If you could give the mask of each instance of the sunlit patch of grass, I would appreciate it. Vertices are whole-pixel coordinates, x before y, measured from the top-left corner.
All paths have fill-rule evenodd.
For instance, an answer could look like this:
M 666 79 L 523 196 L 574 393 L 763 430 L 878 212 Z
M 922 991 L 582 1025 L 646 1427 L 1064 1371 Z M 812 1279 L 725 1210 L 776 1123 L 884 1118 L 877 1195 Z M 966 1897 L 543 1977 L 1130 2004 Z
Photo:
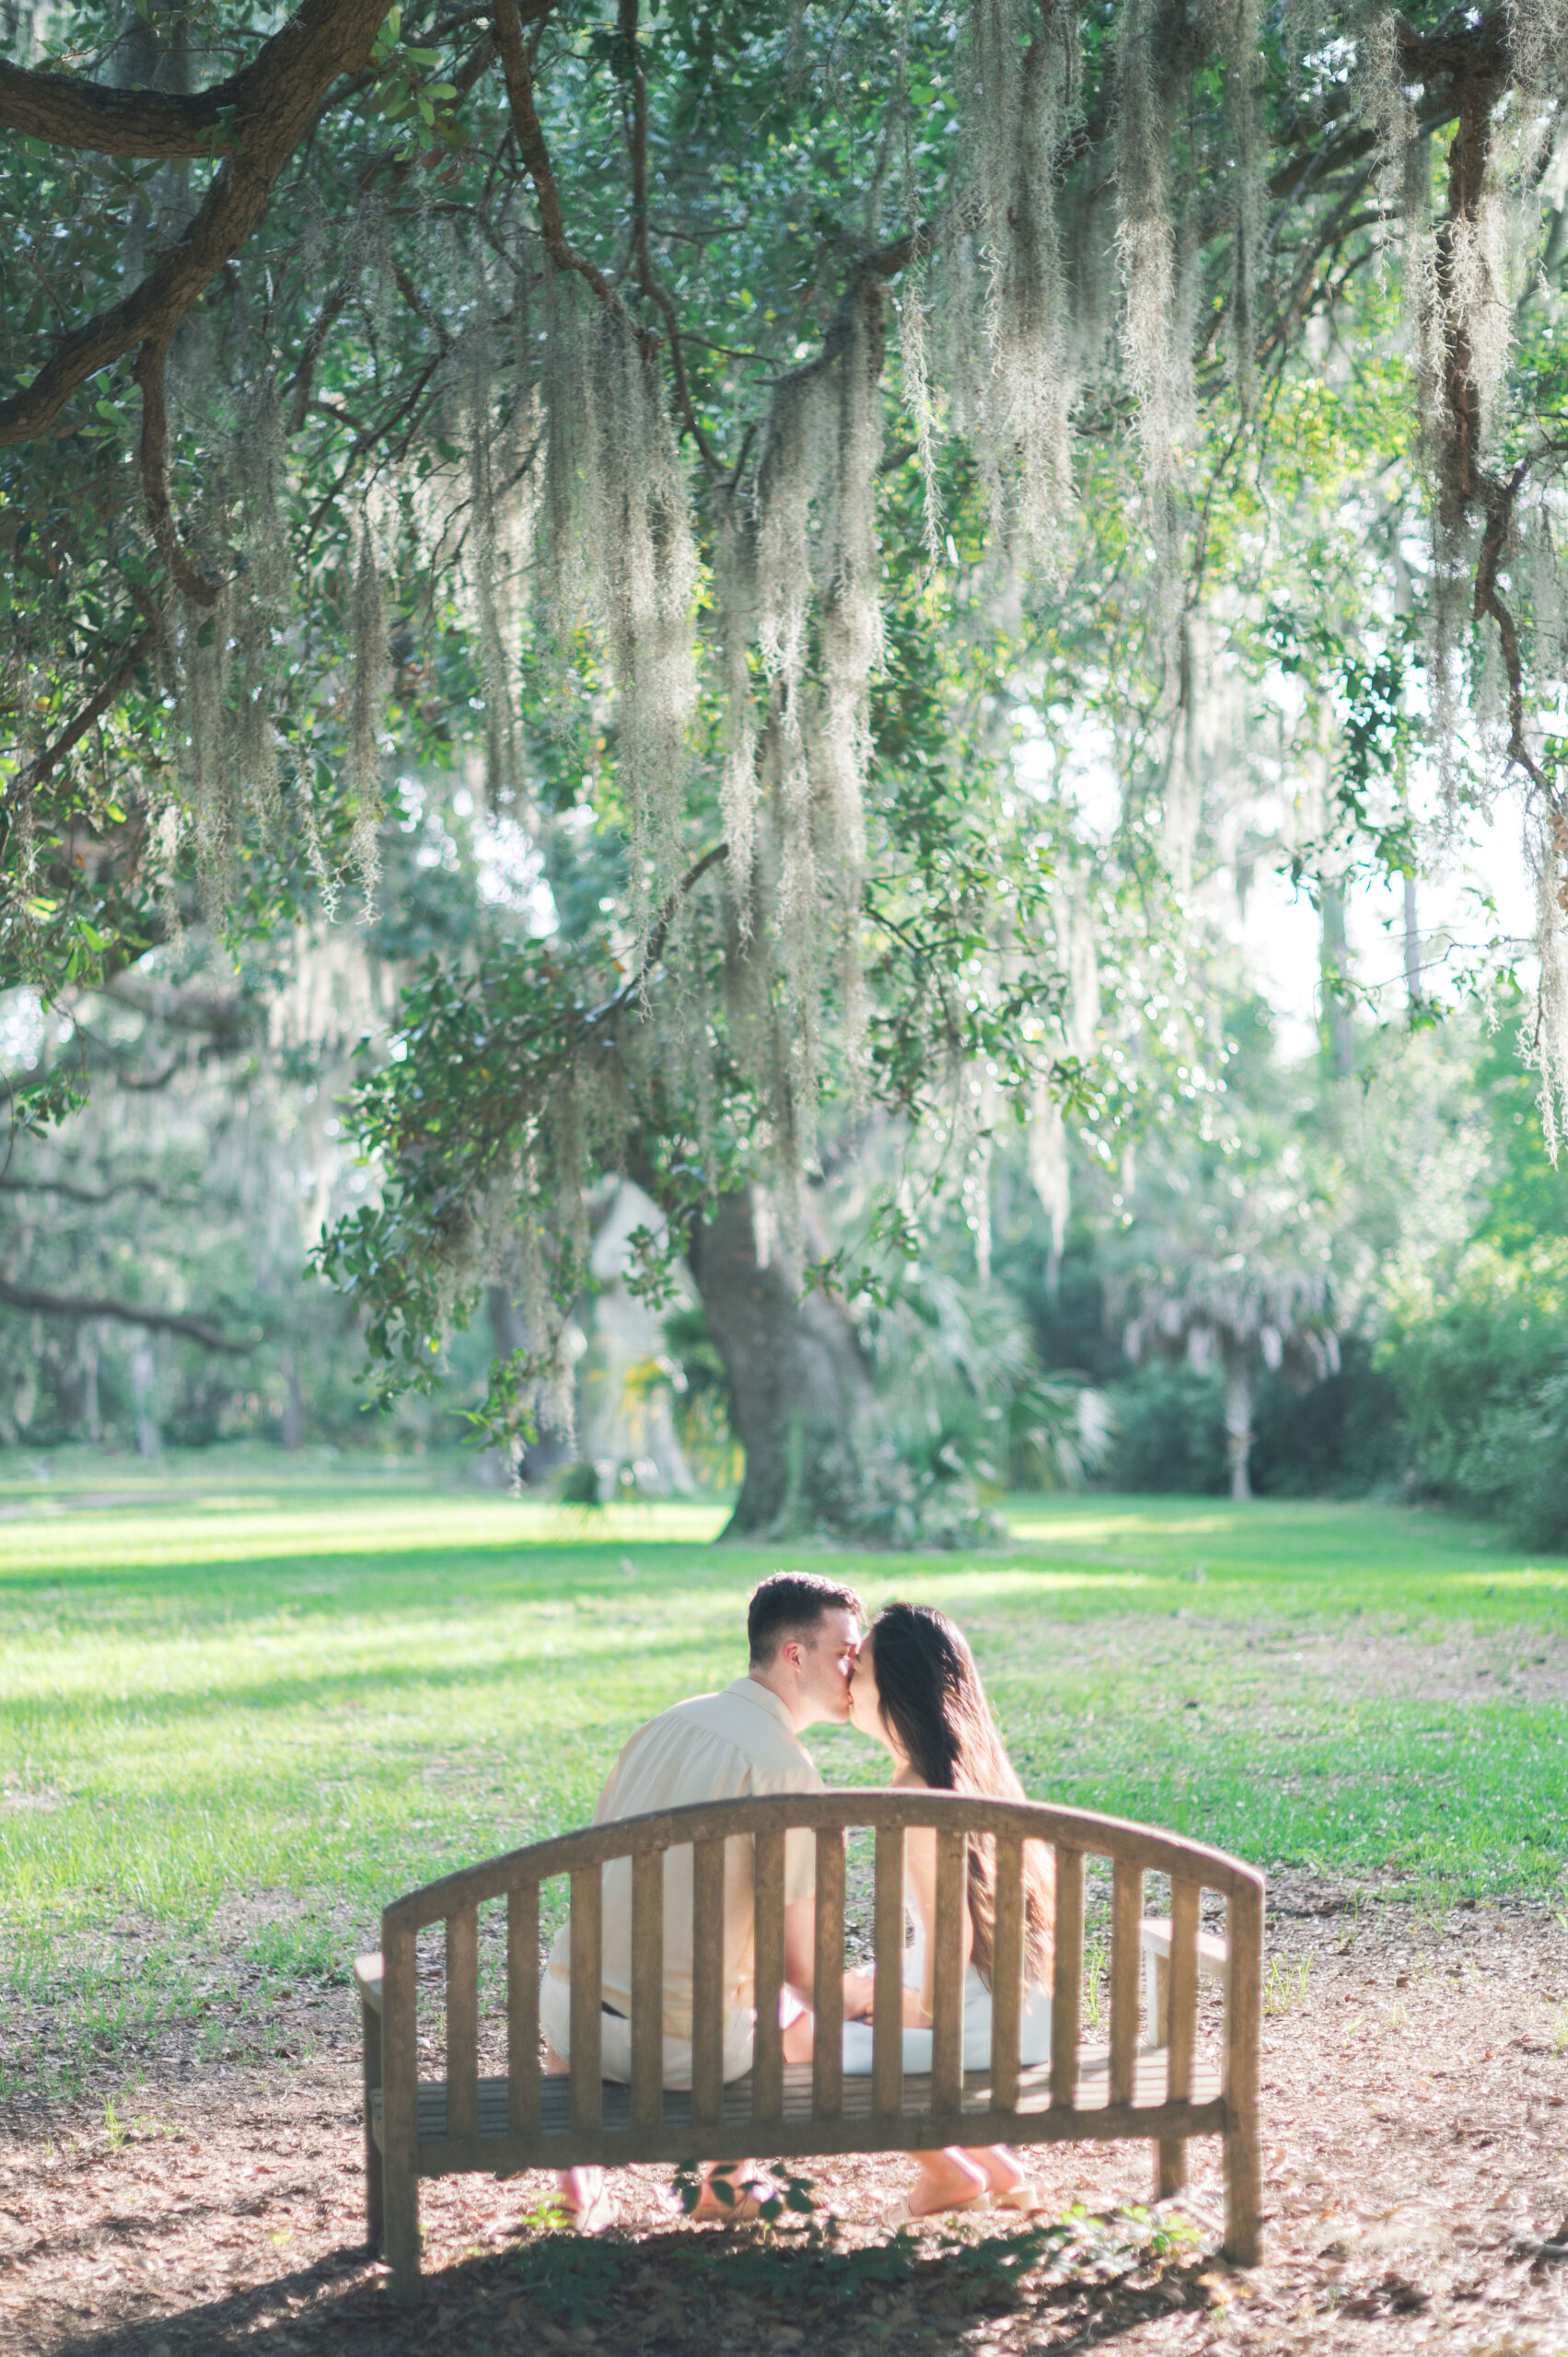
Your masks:
M 338 1981 L 345 1976 L 341 1940 L 330 1925 L 310 1922 L 297 1923 L 269 1923 L 246 1943 L 246 1956 L 261 1967 L 268 1979 L 288 1984 L 307 1978 Z
M 283 1464 L 273 1452 L 231 1450 L 138 1473 L 41 1478 L 0 1461 L 0 1886 L 9 1986 L 59 2025 L 59 2050 L 124 2051 L 175 2019 L 215 2050 L 238 2033 L 236 1994 L 342 1981 L 386 1898 L 450 1868 L 583 1821 L 626 1733 L 672 1700 L 726 1683 L 742 1669 L 745 1599 L 776 1553 L 706 1543 L 724 1517 L 718 1506 L 617 1506 L 563 1526 L 554 1508 L 455 1487 L 442 1468 Z M 870 1556 L 817 1549 L 799 1561 L 852 1578 L 873 1605 L 899 1594 L 945 1605 L 970 1631 L 1026 1787 L 1039 1795 L 1167 1825 L 1256 1859 L 1379 1880 L 1396 1872 L 1441 1911 L 1467 1894 L 1559 1888 L 1568 1715 L 1553 1703 L 1402 1701 L 1295 1664 L 1289 1641 L 1348 1638 L 1358 1660 L 1392 1636 L 1409 1651 L 1462 1630 L 1530 1627 L 1547 1643 L 1568 1630 L 1567 1567 L 1531 1562 L 1476 1527 L 1435 1515 L 1337 1505 L 1070 1498 L 1014 1502 L 1012 1550 L 970 1558 Z M 884 1759 L 848 1730 L 821 1728 L 808 1741 L 830 1782 L 880 1782 Z

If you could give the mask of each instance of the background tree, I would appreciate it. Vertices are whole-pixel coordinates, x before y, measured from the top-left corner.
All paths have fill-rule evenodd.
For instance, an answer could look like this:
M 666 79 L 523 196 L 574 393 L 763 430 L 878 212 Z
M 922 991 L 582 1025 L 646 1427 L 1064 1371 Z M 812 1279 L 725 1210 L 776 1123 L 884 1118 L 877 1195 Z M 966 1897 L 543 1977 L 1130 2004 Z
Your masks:
M 1139 1311 L 1127 1329 L 1124 1346 L 1134 1365 L 1156 1350 L 1202 1371 L 1216 1360 L 1223 1376 L 1225 1450 L 1231 1496 L 1241 1502 L 1253 1495 L 1249 1478 L 1256 1371 L 1262 1367 L 1303 1389 L 1338 1369 L 1340 1356 L 1323 1271 L 1268 1265 L 1273 1255 L 1263 1243 L 1260 1226 L 1249 1236 L 1244 1226 L 1234 1249 L 1222 1259 L 1188 1262 L 1179 1277 L 1148 1280 L 1139 1287 Z

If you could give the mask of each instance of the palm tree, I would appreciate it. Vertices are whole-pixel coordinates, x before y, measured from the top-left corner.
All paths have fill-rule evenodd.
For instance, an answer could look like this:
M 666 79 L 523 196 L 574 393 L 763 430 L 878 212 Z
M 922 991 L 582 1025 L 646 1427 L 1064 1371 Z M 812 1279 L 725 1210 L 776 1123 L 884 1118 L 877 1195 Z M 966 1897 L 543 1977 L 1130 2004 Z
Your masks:
M 1138 1310 L 1124 1332 L 1124 1349 L 1135 1364 L 1156 1353 L 1205 1370 L 1217 1357 L 1224 1374 L 1226 1452 L 1233 1499 L 1249 1499 L 1254 1374 L 1259 1364 L 1305 1389 L 1340 1367 L 1339 1344 L 1327 1271 L 1272 1258 L 1261 1240 L 1254 1249 L 1237 1249 L 1222 1258 L 1195 1258 L 1176 1276 L 1167 1271 L 1148 1275 L 1138 1284 Z

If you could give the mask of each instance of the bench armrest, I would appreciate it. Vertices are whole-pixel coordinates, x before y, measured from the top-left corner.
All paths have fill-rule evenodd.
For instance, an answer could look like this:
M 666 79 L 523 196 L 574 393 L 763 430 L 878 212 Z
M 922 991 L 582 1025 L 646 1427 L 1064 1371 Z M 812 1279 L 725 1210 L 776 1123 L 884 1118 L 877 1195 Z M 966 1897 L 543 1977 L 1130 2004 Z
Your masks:
M 1200 1932 L 1197 1943 L 1198 1971 L 1201 1979 L 1223 1979 L 1228 1956 L 1226 1941 L 1220 1935 Z M 1145 1959 L 1168 1960 L 1171 1944 L 1171 1925 L 1170 1919 L 1143 1919 L 1139 1928 L 1139 1942 Z
M 360 1956 L 354 1960 L 354 1974 L 363 2003 L 378 2014 L 382 2012 L 383 1991 L 383 1967 L 381 1955 L 377 1952 Z

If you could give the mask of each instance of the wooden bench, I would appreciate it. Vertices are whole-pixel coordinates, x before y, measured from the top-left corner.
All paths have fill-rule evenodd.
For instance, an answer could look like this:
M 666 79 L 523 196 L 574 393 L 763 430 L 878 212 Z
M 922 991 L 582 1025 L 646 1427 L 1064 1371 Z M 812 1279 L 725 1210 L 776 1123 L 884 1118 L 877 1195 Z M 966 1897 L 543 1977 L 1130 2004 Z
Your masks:
M 381 1954 L 360 1958 L 368 2224 L 372 2247 L 384 2247 L 399 2293 L 412 2294 L 420 2277 L 419 2178 L 449 2174 L 973 2146 L 1147 2138 L 1157 2147 L 1156 2191 L 1179 2189 L 1189 2137 L 1222 2135 L 1226 2191 L 1225 2256 L 1254 2265 L 1260 2245 L 1258 2101 L 1263 1876 L 1228 1855 L 1135 1824 L 1061 1807 L 938 1794 L 841 1790 L 714 1803 L 609 1823 L 523 1848 L 414 1891 L 384 1910 Z M 902 2072 L 903 1836 L 913 1826 L 937 1832 L 933 2059 L 928 2075 Z M 846 2079 L 842 2065 L 846 1832 L 864 1827 L 875 1831 L 874 1945 L 878 1958 L 871 2075 Z M 785 2065 L 778 2018 L 784 1970 L 784 1834 L 802 1827 L 816 1839 L 816 2025 L 812 2062 Z M 726 2084 L 723 2077 L 723 1903 L 726 1838 L 754 1841 L 756 2038 L 751 2071 Z M 662 2086 L 663 1864 L 668 1850 L 693 1845 L 694 2041 L 690 2091 Z M 963 2069 L 961 1928 L 967 1836 L 993 1838 L 997 1865 L 991 2062 L 984 2070 Z M 1023 1942 L 1022 1842 L 1053 1846 L 1057 1890 L 1051 2062 L 1019 2066 Z M 632 2073 L 629 2085 L 601 2079 L 601 1875 L 606 1863 L 633 1861 Z M 539 2022 L 540 1885 L 570 1876 L 570 2076 L 541 2073 Z M 1081 2043 L 1086 1856 L 1111 1862 L 1109 2044 Z M 505 1902 L 506 2076 L 480 2077 L 479 1908 Z M 444 1924 L 445 2076 L 421 2078 L 416 1935 Z M 1220 2068 L 1198 2053 L 1198 1980 L 1204 1969 L 1224 1974 Z M 1140 1958 L 1152 1952 L 1162 1968 L 1157 2014 L 1140 2034 Z M 1170 1918 L 1144 1929 L 1144 1875 L 1169 1876 Z M 1226 1940 L 1200 1932 L 1202 1891 L 1225 1898 Z

